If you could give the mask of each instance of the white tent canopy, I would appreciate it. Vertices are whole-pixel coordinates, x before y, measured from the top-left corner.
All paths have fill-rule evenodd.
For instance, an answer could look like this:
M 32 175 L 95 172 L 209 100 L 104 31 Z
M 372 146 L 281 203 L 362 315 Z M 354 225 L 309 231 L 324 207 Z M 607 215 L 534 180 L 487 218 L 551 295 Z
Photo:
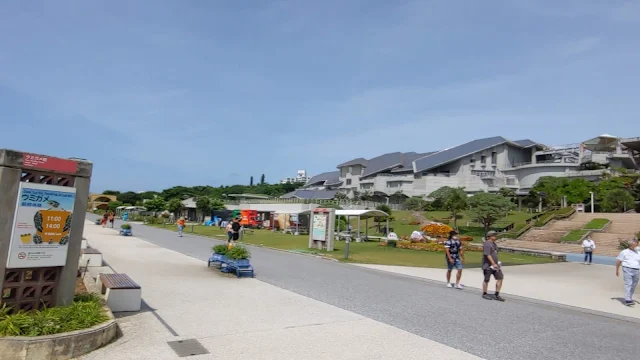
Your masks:
M 274 214 L 285 214 L 296 215 L 307 214 L 312 212 L 312 210 L 295 210 L 291 211 L 287 210 L 283 210 L 281 211 L 274 211 Z
M 335 213 L 336 216 L 356 216 L 360 218 L 365 218 L 363 219 L 374 217 L 389 217 L 389 214 L 383 211 L 373 209 L 375 210 L 336 210 Z

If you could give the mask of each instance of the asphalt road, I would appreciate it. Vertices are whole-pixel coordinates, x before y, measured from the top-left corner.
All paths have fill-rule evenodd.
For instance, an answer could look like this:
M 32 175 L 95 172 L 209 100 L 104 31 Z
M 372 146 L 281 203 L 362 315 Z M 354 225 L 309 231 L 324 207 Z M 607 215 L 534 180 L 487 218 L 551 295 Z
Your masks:
M 259 280 L 350 311 L 487 359 L 562 359 L 632 359 L 638 357 L 640 346 L 640 325 L 630 321 L 614 319 L 565 308 L 539 304 L 512 298 L 503 303 L 483 300 L 477 292 L 469 289 L 462 291 L 447 288 L 440 284 L 321 259 L 262 248 L 252 247 L 252 261 Z M 134 227 L 134 235 L 157 245 L 205 261 L 209 258 L 212 246 L 220 242 L 207 238 L 187 234 L 181 239 L 174 232 L 140 225 Z M 87 218 L 93 220 L 96 216 L 88 214 Z M 354 333 L 353 342 L 359 341 Z M 380 339 L 382 347 L 385 339 Z

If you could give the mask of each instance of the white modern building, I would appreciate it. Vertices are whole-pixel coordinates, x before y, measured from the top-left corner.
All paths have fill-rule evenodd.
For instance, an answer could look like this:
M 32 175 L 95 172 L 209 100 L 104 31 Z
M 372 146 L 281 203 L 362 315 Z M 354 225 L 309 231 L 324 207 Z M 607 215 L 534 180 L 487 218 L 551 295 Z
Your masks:
M 499 136 L 475 140 L 440 151 L 423 153 L 389 153 L 371 159 L 357 158 L 338 165 L 338 171 L 324 173 L 311 178 L 296 197 L 311 199 L 316 195 L 325 198 L 340 191 L 350 195 L 368 193 L 378 202 L 393 196 L 407 197 L 426 196 L 443 186 L 462 187 L 470 194 L 481 192 L 495 192 L 504 187 L 514 189 L 517 194 L 526 195 L 539 179 L 545 176 L 579 177 L 594 181 L 609 169 L 620 168 L 637 170 L 640 164 L 640 138 L 625 139 L 606 134 L 576 144 L 551 147 L 526 139 L 514 141 Z
M 282 184 L 293 183 L 305 183 L 309 181 L 311 179 L 307 174 L 306 170 L 298 170 L 296 176 L 294 177 L 287 177 L 280 180 L 281 185 Z

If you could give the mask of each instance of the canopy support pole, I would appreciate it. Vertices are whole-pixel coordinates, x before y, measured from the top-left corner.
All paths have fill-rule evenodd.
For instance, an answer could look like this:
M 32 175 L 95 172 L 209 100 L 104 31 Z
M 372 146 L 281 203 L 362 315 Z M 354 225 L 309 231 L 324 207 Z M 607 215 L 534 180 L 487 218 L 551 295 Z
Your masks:
M 357 223 L 358 227 L 357 232 L 357 236 L 356 241 L 359 242 L 361 241 L 360 236 L 360 228 L 361 218 L 362 217 L 358 216 L 358 220 Z

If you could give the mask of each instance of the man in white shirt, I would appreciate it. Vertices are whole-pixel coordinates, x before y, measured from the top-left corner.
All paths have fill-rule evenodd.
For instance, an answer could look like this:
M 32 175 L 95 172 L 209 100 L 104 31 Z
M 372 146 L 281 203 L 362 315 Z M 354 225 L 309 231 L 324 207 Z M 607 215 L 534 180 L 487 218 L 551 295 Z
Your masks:
M 593 252 L 596 248 L 595 243 L 590 237 L 588 237 L 582 241 L 582 246 L 584 254 L 584 264 L 587 265 L 591 265 Z
M 629 242 L 629 247 L 626 249 L 621 251 L 617 258 L 616 271 L 616 276 L 620 276 L 620 268 L 622 265 L 625 293 L 625 305 L 630 306 L 634 305 L 634 302 L 632 298 L 636 287 L 640 278 L 640 254 L 637 250 L 638 244 L 638 240 L 634 239 Z

